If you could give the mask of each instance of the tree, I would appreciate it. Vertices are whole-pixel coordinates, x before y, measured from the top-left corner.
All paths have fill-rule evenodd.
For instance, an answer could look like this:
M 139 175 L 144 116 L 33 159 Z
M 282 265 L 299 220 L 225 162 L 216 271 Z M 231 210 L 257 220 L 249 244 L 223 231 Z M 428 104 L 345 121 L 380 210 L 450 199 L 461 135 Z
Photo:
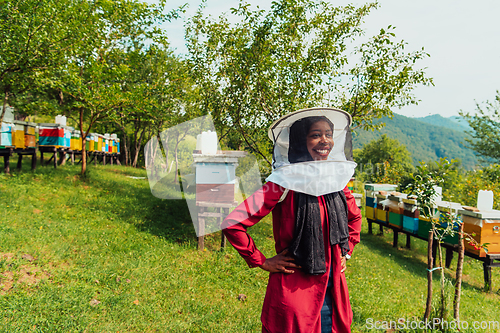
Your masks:
M 472 139 L 466 139 L 474 151 L 481 156 L 482 156 L 484 161 L 490 161 L 500 162 L 500 92 L 497 91 L 494 101 L 488 101 L 482 105 L 476 102 L 476 107 L 477 113 L 474 115 L 461 111 L 460 115 L 466 119 L 473 130 L 468 132 L 472 137 Z
M 426 77 L 423 69 L 415 68 L 417 61 L 430 56 L 422 49 L 418 51 L 406 52 L 407 43 L 403 41 L 394 42 L 393 38 L 395 38 L 394 27 L 390 26 L 386 29 L 381 29 L 378 35 L 373 36 L 355 50 L 354 55 L 361 58 L 352 68 L 345 70 L 343 74 L 351 78 L 351 82 L 346 85 L 333 81 L 333 88 L 339 92 L 334 100 L 337 105 L 342 105 L 343 109 L 351 114 L 355 127 L 360 127 L 364 129 L 380 129 L 384 123 L 374 124 L 373 120 L 386 116 L 393 117 L 392 108 L 399 107 L 411 104 L 417 104 L 418 101 L 412 93 L 413 89 L 419 85 L 433 85 L 432 79 Z
M 125 61 L 129 64 L 130 69 L 123 78 L 122 87 L 128 92 L 130 97 L 134 102 L 112 114 L 109 119 L 123 132 L 123 141 L 126 146 L 124 150 L 126 164 L 137 165 L 139 155 L 143 140 L 147 141 L 153 136 L 159 137 L 161 131 L 167 127 L 174 126 L 190 118 L 199 115 L 192 106 L 192 101 L 197 101 L 195 88 L 189 75 L 189 70 L 185 62 L 168 50 L 168 46 L 155 43 L 143 49 L 130 51 Z M 128 145 L 128 135 L 132 131 L 132 137 Z M 129 149 L 130 145 L 133 150 L 133 155 Z
M 176 11 L 167 15 L 163 14 L 163 2 L 158 6 L 131 0 L 120 0 L 122 1 L 89 3 L 89 9 L 87 13 L 90 24 L 86 31 L 84 40 L 70 49 L 67 55 L 67 61 L 64 66 L 55 69 L 52 77 L 47 78 L 47 84 L 53 88 L 60 91 L 62 96 L 67 100 L 64 104 L 68 114 L 76 112 L 78 124 L 83 142 L 82 161 L 82 175 L 86 170 L 86 157 L 85 144 L 86 138 L 94 124 L 107 118 L 118 109 L 133 105 L 137 101 L 132 93 L 125 88 L 123 83 L 127 74 L 131 70 L 127 55 L 130 50 L 142 49 L 146 42 L 153 42 L 167 43 L 161 31 L 157 28 L 157 24 L 176 16 Z
M 89 26 L 86 16 L 88 5 L 85 1 L 61 0 L 56 1 L 44 0 L 22 0 L 16 1 L 9 0 L 1 2 L 0 11 L 0 69 L 0 91 L 3 95 L 3 109 L 0 115 L 0 123 L 3 119 L 6 105 L 12 96 L 24 92 L 29 89 L 35 89 L 39 78 L 47 73 L 47 70 L 63 63 L 69 47 L 81 41 L 83 28 Z
M 186 37 L 189 54 L 197 82 L 200 86 L 205 108 L 211 113 L 217 129 L 230 146 L 245 146 L 270 164 L 271 144 L 266 138 L 267 129 L 272 122 L 287 113 L 301 108 L 322 105 L 332 105 L 345 108 L 353 114 L 355 124 L 372 128 L 371 120 L 391 113 L 391 107 L 415 101 L 410 93 L 415 85 L 431 83 L 421 71 L 412 70 L 416 61 L 426 55 L 422 52 L 407 54 L 402 53 L 403 42 L 393 44 L 394 33 L 381 33 L 355 50 L 351 58 L 352 41 L 363 34 L 361 27 L 363 20 L 376 6 L 373 2 L 357 8 L 353 6 L 335 7 L 329 3 L 312 0 L 279 0 L 273 2 L 270 11 L 257 10 L 252 11 L 249 4 L 242 2 L 231 11 L 238 23 L 232 24 L 224 14 L 217 19 L 203 17 L 202 7 L 187 25 Z M 339 79 L 346 75 L 357 78 L 358 83 L 355 89 Z M 353 60 L 357 54 L 362 64 L 354 66 Z
M 408 179 L 411 172 L 413 171 L 412 160 L 409 152 L 405 146 L 400 144 L 398 140 L 389 138 L 385 133 L 378 139 L 367 143 L 362 149 L 358 149 L 353 152 L 355 161 L 358 163 L 359 167 L 360 176 L 366 181 L 398 184 L 403 180 Z

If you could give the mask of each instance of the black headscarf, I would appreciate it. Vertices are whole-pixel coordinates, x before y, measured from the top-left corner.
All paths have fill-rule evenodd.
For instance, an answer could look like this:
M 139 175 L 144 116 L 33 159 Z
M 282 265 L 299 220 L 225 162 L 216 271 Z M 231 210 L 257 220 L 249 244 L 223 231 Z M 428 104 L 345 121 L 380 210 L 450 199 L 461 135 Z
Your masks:
M 322 274 L 326 273 L 325 254 L 321 218 L 318 197 L 295 191 L 294 201 L 295 205 L 295 228 L 294 237 L 288 249 L 295 259 L 295 263 L 301 266 L 304 271 L 310 274 Z M 326 206 L 329 225 L 329 239 L 331 245 L 339 244 L 344 257 L 349 251 L 348 211 L 346 198 L 343 190 L 326 194 L 322 196 Z M 314 161 L 307 149 L 307 135 L 311 126 L 318 121 L 327 121 L 333 132 L 333 124 L 328 118 L 319 116 L 303 118 L 295 122 L 290 128 L 288 157 L 290 163 Z

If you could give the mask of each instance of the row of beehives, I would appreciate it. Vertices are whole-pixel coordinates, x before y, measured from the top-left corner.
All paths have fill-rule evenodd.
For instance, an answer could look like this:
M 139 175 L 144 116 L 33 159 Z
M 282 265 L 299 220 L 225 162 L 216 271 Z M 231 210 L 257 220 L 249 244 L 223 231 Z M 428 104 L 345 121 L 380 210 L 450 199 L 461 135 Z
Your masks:
M 416 199 L 409 198 L 406 194 L 395 192 L 397 185 L 383 184 L 365 184 L 365 214 L 367 219 L 375 220 L 382 224 L 387 224 L 414 234 L 426 239 L 432 226 L 429 218 L 420 216 L 419 206 Z M 435 205 L 433 221 L 443 227 L 448 227 L 445 221 L 446 213 L 456 214 L 463 223 L 465 233 L 469 234 L 479 245 L 488 243 L 487 248 L 489 254 L 500 253 L 500 210 L 483 210 L 473 211 L 465 209 L 460 203 L 438 201 Z M 484 249 L 476 249 L 475 245 L 465 241 L 465 251 L 482 256 L 486 255 Z M 453 235 L 446 235 L 442 241 L 453 245 L 458 244 L 459 240 L 458 232 Z M 458 230 L 459 226 L 454 224 L 453 229 Z
M 18 149 L 35 148 L 38 146 L 48 146 L 60 148 L 66 148 L 77 151 L 82 151 L 82 143 L 80 131 L 68 126 L 64 126 L 60 124 L 46 123 L 36 123 L 20 121 L 12 121 L 10 122 L 2 122 L 0 136 L 0 148 L 11 147 Z M 86 151 L 97 151 L 107 153 L 120 153 L 120 139 L 114 134 L 100 134 L 92 133 L 87 136 L 86 147 Z

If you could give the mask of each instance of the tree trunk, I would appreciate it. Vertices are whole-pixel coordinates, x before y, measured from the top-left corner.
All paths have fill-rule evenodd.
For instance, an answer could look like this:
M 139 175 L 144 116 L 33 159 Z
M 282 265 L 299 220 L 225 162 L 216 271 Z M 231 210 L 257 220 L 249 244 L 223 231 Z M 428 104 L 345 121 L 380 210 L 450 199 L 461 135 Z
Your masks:
M 0 125 L 3 121 L 3 119 L 6 112 L 6 110 L 9 94 L 7 90 L 6 89 L 4 97 L 3 104 L 2 112 L 0 116 Z
M 159 171 L 161 167 L 161 165 L 157 165 L 159 166 L 155 167 L 154 163 L 159 150 L 160 150 L 159 145 L 160 147 L 160 141 L 159 143 L 158 137 L 154 137 L 157 139 L 153 144 L 152 139 L 151 137 L 150 141 L 152 146 L 152 148 L 150 151 L 151 156 L 150 157 L 151 162 L 152 166 L 151 170 L 152 170 L 154 175 L 159 177 Z M 151 151 L 152 149 L 152 153 L 151 155 Z
M 181 140 L 177 140 L 177 141 L 174 152 L 175 166 L 175 170 L 174 183 L 177 184 L 178 182 L 178 175 L 179 171 L 178 170 L 178 148 L 180 141 Z
M 463 271 L 464 253 L 464 249 L 463 226 L 464 228 L 463 222 L 461 222 L 459 232 L 459 241 L 458 258 L 456 274 L 455 294 L 454 301 L 454 318 L 457 323 L 459 322 L 459 317 L 460 301 L 461 293 L 462 275 Z
M 86 155 L 86 139 L 85 137 L 82 141 L 82 166 L 81 175 L 84 175 L 86 171 L 87 156 Z
M 87 163 L 86 154 L 86 146 L 85 148 L 86 142 L 86 134 L 83 129 L 83 108 L 78 111 L 80 112 L 79 123 L 80 128 L 80 132 L 82 139 L 82 162 L 81 173 L 82 177 L 85 174 L 86 170 Z
M 138 157 L 142 143 L 142 141 L 146 128 L 144 128 L 141 133 L 138 140 L 136 139 L 135 145 L 134 158 L 132 165 L 135 169 L 137 167 Z
M 436 240 L 438 241 L 437 245 L 438 249 L 439 261 L 439 265 L 441 273 L 440 275 L 441 289 L 441 302 L 440 317 L 443 321 L 444 320 L 446 316 L 446 307 L 445 286 L 445 278 L 444 267 L 442 257 L 442 253 L 441 240 Z
M 168 137 L 167 139 L 165 147 L 164 145 L 165 153 L 165 171 L 167 171 L 168 170 L 168 173 L 171 171 L 169 170 L 168 169 L 169 165 L 168 166 L 169 162 L 169 152 Z
M 124 129 L 123 134 L 123 145 L 124 161 L 124 165 L 129 166 L 130 164 L 130 147 L 128 143 L 128 137 Z
M 433 260 L 432 253 L 434 234 L 433 230 L 432 228 L 429 232 L 428 241 L 428 260 L 427 279 L 428 283 L 427 296 L 426 308 L 424 316 L 424 320 L 429 319 L 431 311 L 432 305 L 432 282 L 433 282 L 432 278 Z

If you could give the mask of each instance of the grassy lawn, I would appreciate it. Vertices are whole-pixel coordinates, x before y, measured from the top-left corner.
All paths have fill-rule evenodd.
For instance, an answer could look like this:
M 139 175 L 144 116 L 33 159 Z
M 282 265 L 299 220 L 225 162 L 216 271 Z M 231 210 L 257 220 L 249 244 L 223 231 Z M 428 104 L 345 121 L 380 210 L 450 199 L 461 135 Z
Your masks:
M 206 251 L 197 251 L 195 234 L 186 204 L 179 200 L 161 200 L 152 196 L 147 180 L 129 178 L 146 176 L 145 170 L 114 166 L 89 166 L 89 176 L 84 179 L 78 178 L 79 166 L 64 166 L 55 170 L 51 167 L 40 167 L 33 173 L 27 169 L 30 163 L 25 163 L 25 171 L 0 176 L 0 332 L 260 332 L 260 315 L 268 274 L 260 269 L 250 269 L 230 245 L 226 251 L 219 251 L 220 234 L 206 236 Z M 426 243 L 412 238 L 412 250 L 392 248 L 392 233 L 388 231 L 382 235 L 368 235 L 365 224 L 361 241 L 348 264 L 347 276 L 355 319 L 353 332 L 367 332 L 366 320 L 391 320 L 420 318 L 424 311 L 426 284 Z M 468 321 L 500 321 L 500 295 L 496 292 L 500 286 L 500 269 L 493 269 L 493 293 L 483 293 L 482 264 L 466 257 L 461 319 Z M 273 251 L 271 220 L 267 218 L 249 230 L 260 249 L 269 256 Z M 452 298 L 453 269 L 445 271 L 450 280 L 446 289 Z M 435 305 L 438 300 L 438 274 L 435 274 Z M 239 294 L 245 294 L 246 300 L 239 300 Z

